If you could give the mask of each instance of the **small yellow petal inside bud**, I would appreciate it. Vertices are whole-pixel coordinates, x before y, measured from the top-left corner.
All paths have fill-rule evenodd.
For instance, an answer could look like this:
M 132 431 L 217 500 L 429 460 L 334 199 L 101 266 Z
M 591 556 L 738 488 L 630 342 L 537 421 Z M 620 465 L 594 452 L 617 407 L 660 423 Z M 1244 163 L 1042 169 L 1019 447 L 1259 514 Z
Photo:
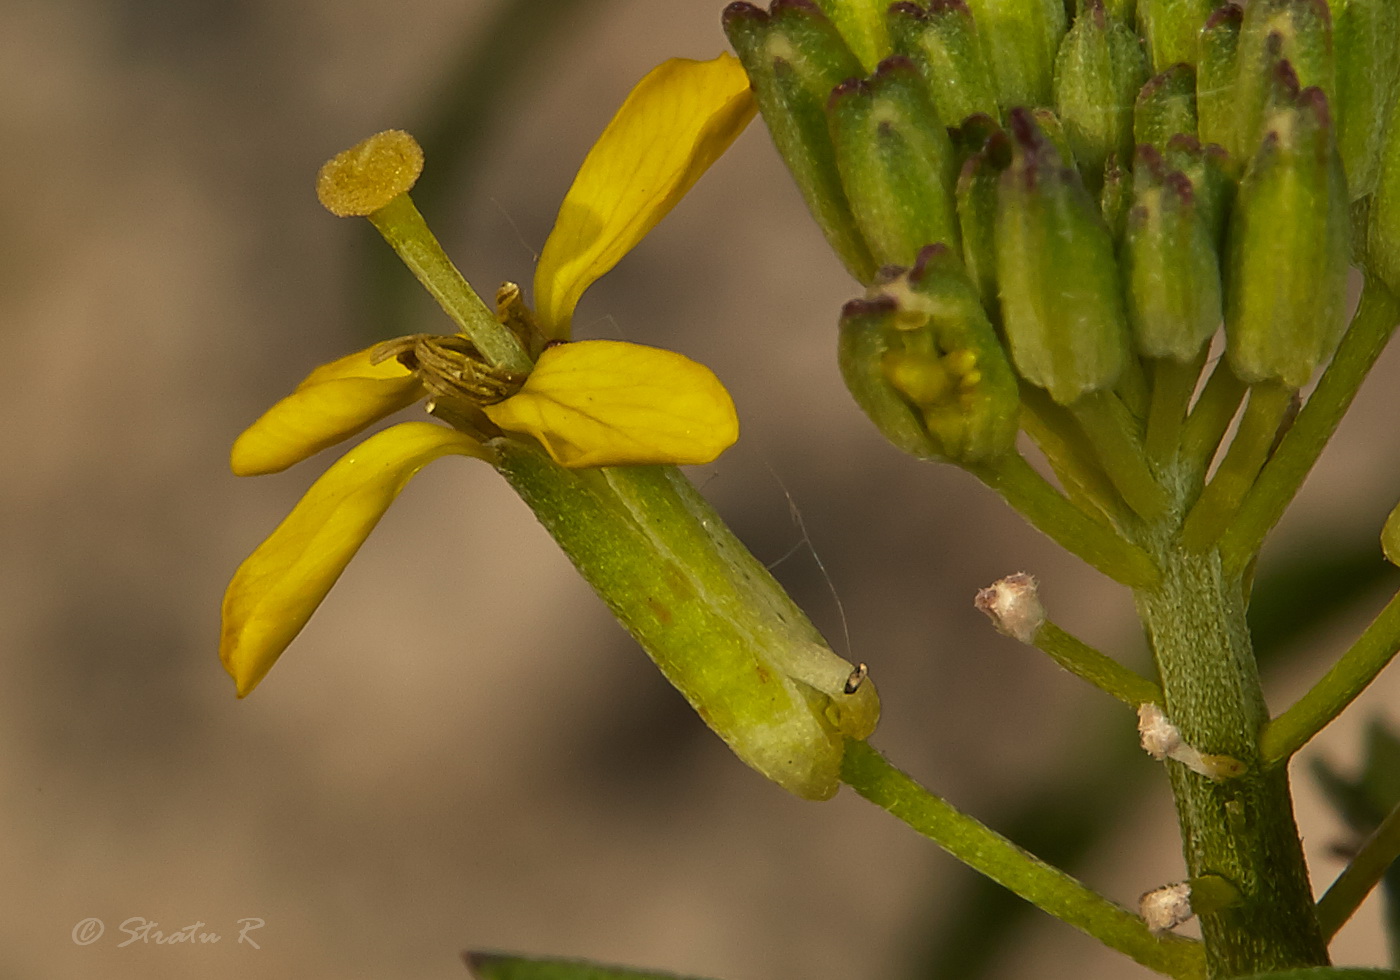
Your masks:
M 422 149 L 411 135 L 401 130 L 389 130 L 377 134 L 338 154 L 321 167 L 317 177 L 317 195 L 323 206 L 337 216 L 369 216 L 412 188 L 422 171 L 424 162 Z

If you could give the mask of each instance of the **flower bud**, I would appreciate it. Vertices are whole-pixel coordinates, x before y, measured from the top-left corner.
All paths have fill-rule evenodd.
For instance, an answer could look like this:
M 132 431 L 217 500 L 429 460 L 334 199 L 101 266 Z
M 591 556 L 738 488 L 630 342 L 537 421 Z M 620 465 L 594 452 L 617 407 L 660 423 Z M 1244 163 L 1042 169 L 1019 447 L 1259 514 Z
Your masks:
M 994 129 L 980 149 L 967 159 L 960 173 L 956 190 L 956 198 L 965 267 L 987 310 L 998 307 L 995 238 L 997 199 L 1000 175 L 1011 162 L 1011 148 L 1009 138 L 999 129 Z
M 1290 63 L 1300 88 L 1319 87 L 1330 97 L 1335 91 L 1335 73 L 1330 14 L 1325 0 L 1254 0 L 1246 6 L 1242 23 L 1237 57 L 1238 73 L 1234 94 L 1237 116 L 1234 145 L 1226 147 L 1242 166 L 1253 157 L 1268 129 L 1267 119 L 1280 61 Z
M 1230 363 L 1238 378 L 1250 383 L 1277 381 L 1298 389 L 1332 353 L 1345 328 L 1346 281 L 1349 264 L 1349 217 L 1345 180 L 1325 96 L 1317 87 L 1297 93 L 1297 83 L 1286 65 L 1279 68 L 1276 106 L 1265 120 L 1266 133 L 1243 178 L 1230 220 L 1226 282 L 1226 330 Z
M 899 56 L 885 60 L 868 80 L 852 79 L 833 91 L 829 105 L 830 130 L 842 183 L 859 228 L 877 265 L 910 265 L 923 246 L 941 241 L 958 246 L 957 223 L 953 193 L 956 165 L 953 146 L 928 97 L 921 77 L 909 59 Z
M 1396 95 L 1397 74 L 1400 70 L 1400 8 L 1394 0 L 1329 0 L 1331 6 L 1336 67 L 1336 87 L 1333 105 L 1337 125 L 1338 139 L 1351 197 L 1355 200 L 1372 193 L 1376 186 L 1381 142 L 1386 114 Z
M 1058 404 L 1069 405 L 1088 392 L 1111 387 L 1122 372 L 1128 356 L 1128 333 L 1111 236 L 1077 171 L 1067 165 L 1025 110 L 1013 110 L 1010 118 L 1014 159 L 999 180 L 996 220 L 997 269 L 1003 325 L 1018 373 L 1030 382 L 1046 389 Z
M 1073 26 L 1060 45 L 1055 67 L 1054 92 L 1056 109 L 1072 151 L 1091 190 L 1098 190 L 1108 154 L 1117 152 L 1122 160 L 1129 158 L 1133 142 L 1133 120 L 1134 100 L 1147 77 L 1146 63 L 1135 33 L 1105 13 L 1101 0 L 1087 0 Z
M 1397 505 L 1389 515 L 1383 527 L 1381 537 L 1382 550 L 1387 560 L 1393 564 L 1400 565 L 1400 505 Z
M 1197 95 L 1198 133 L 1202 143 L 1219 145 L 1235 156 L 1237 113 L 1235 91 L 1238 74 L 1238 52 L 1243 16 L 1243 9 L 1231 3 L 1221 7 L 1208 17 L 1200 32 L 1197 68 Z
M 839 360 L 844 380 L 858 403 L 894 445 L 919 457 L 968 464 L 984 462 L 1012 451 L 1018 430 L 1019 386 L 979 299 L 954 252 L 937 244 L 921 251 L 914 268 L 872 288 L 867 298 L 848 303 L 843 310 L 840 331 Z
M 1139 0 L 1137 12 L 1138 27 L 1147 43 L 1152 71 L 1160 73 L 1181 62 L 1194 67 L 1198 59 L 1198 36 L 1204 22 L 1226 0 Z
M 1381 148 L 1377 177 L 1377 186 L 1370 209 L 1366 250 L 1367 272 L 1378 276 L 1393 292 L 1400 296 L 1400 98 L 1393 98 Z
M 1229 161 L 1225 151 L 1217 145 L 1202 146 L 1198 140 L 1186 134 L 1179 134 L 1168 139 L 1162 155 L 1167 169 L 1181 172 L 1190 180 L 1196 196 L 1196 204 L 1212 234 L 1212 240 L 1218 253 L 1224 250 L 1227 221 L 1236 191 L 1236 183 L 1227 171 Z
M 994 118 L 999 116 L 996 85 L 971 11 L 964 0 L 935 0 L 927 10 L 915 3 L 901 2 L 892 4 L 887 13 L 889 31 L 895 51 L 910 57 L 924 78 L 938 114 L 947 126 L 957 125 L 970 116 L 978 113 Z
M 866 74 L 862 66 L 830 21 L 811 0 L 774 0 L 769 13 L 745 2 L 732 3 L 724 10 L 723 26 L 750 79 L 760 109 L 775 144 L 826 239 L 854 277 L 863 282 L 872 281 L 877 266 L 859 232 L 843 190 L 828 129 L 826 106 L 830 93 L 841 81 Z
M 1132 197 L 1132 174 L 1124 169 L 1116 154 L 1111 154 L 1105 166 L 1104 181 L 1099 202 L 1100 212 L 1116 247 L 1121 243 L 1125 231 L 1128 211 Z
M 1019 107 L 1042 107 L 1050 105 L 1055 56 L 1068 27 L 1063 0 L 967 0 L 983 40 L 988 62 L 992 66 L 997 87 L 999 104 L 1004 108 Z
M 1133 125 L 1133 140 L 1135 144 L 1149 144 L 1160 150 L 1164 149 L 1169 139 L 1179 134 L 1195 135 L 1197 131 L 1196 95 L 1196 73 L 1189 65 L 1176 64 L 1149 80 L 1138 93 L 1134 106 Z
M 1220 323 L 1222 303 L 1218 256 L 1214 233 L 1201 209 L 1191 180 L 1179 171 L 1168 171 L 1159 153 L 1149 145 L 1139 147 L 1134 176 L 1134 201 L 1128 215 L 1122 251 L 1122 261 L 1128 317 L 1138 349 L 1145 357 L 1168 358 L 1184 363 L 1192 361 Z

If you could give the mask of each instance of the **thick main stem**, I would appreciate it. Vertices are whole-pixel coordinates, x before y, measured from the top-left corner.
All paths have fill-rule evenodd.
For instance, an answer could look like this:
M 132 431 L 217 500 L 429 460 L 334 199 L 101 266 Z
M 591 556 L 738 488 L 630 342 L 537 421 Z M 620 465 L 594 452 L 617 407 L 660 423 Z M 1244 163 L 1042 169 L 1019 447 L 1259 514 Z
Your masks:
M 1174 762 L 1167 762 L 1190 876 L 1219 875 L 1234 884 L 1242 898 L 1236 906 L 1200 916 L 1210 977 L 1230 977 L 1328 963 L 1327 952 L 1314 911 L 1306 867 L 1294 819 L 1286 767 L 1264 770 L 1260 763 L 1259 734 L 1267 716 L 1251 648 L 1240 580 L 1224 575 L 1217 552 L 1189 555 L 1177 543 L 1175 526 L 1158 524 L 1139 542 L 1155 557 L 1163 576 L 1159 587 L 1137 591 L 1138 607 L 1151 639 L 1166 701 L 1164 707 L 1187 743 L 1204 753 L 1225 754 L 1246 764 L 1247 772 L 1239 778 L 1215 782 Z

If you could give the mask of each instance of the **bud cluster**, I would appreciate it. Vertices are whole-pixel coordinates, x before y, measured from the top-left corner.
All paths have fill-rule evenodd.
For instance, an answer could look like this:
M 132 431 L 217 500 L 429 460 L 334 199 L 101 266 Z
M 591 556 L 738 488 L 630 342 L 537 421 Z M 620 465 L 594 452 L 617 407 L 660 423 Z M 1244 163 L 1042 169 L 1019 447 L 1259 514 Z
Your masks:
M 1092 463 L 1140 514 L 1129 487 L 1150 471 L 1122 458 L 1125 440 L 1104 436 L 1106 420 L 1118 419 L 1141 447 L 1150 417 L 1170 390 L 1184 416 L 1210 343 L 1223 324 L 1228 369 L 1240 386 L 1297 391 L 1329 360 L 1347 326 L 1347 272 L 1352 265 L 1400 292 L 1400 10 L 1394 0 L 953 0 L 875 4 L 837 0 L 774 0 L 766 10 L 742 1 L 725 9 L 724 27 L 748 74 L 768 129 L 830 244 L 868 294 L 843 310 L 840 353 L 843 373 L 858 402 L 892 441 L 909 452 L 975 467 L 1013 450 L 1020 414 L 1035 412 L 1047 432 L 1061 413 L 1082 432 L 1058 431 L 1061 444 L 1084 438 L 1101 457 Z M 1168 458 L 1176 454 L 1180 418 L 1166 424 Z

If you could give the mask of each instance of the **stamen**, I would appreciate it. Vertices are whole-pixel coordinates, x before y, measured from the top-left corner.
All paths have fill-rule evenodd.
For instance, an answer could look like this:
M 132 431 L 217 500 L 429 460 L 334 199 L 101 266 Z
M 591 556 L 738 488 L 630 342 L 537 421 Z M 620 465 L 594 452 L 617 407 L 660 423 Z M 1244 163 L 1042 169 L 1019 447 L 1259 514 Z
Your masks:
M 415 374 L 434 398 L 440 402 L 466 402 L 474 408 L 502 401 L 519 391 L 525 377 L 488 365 L 468 337 L 461 335 L 424 334 L 404 335 L 375 346 L 370 355 L 371 362 L 378 364 L 393 357 Z

